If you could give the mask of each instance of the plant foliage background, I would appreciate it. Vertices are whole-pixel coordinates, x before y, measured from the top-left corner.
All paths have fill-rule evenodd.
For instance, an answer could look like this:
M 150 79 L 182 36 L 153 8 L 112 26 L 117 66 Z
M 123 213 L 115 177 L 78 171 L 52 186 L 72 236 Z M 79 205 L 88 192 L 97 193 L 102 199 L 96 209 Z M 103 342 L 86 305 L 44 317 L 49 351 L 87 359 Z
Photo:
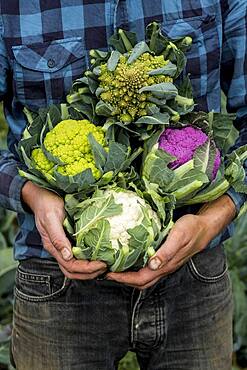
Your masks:
M 235 349 L 233 370 L 247 369 L 247 232 L 247 218 L 245 215 L 236 222 L 236 231 L 232 239 L 226 242 L 225 245 L 228 255 L 228 262 L 233 286 L 235 310 L 233 326 L 234 328 L 234 351 Z M 12 369 L 9 363 L 9 344 L 11 332 L 12 309 L 13 299 L 13 289 L 16 263 L 13 259 L 12 252 L 13 241 L 17 228 L 15 214 L 0 208 L 0 369 Z M 129 352 L 121 362 L 119 366 L 119 370 L 140 370 L 134 353 Z M 0 108 L 0 149 L 6 148 L 6 140 L 7 128 L 5 124 L 1 105 Z M 236 134 L 233 134 L 231 141 L 235 140 Z M 225 101 L 223 96 L 223 108 L 225 105 Z

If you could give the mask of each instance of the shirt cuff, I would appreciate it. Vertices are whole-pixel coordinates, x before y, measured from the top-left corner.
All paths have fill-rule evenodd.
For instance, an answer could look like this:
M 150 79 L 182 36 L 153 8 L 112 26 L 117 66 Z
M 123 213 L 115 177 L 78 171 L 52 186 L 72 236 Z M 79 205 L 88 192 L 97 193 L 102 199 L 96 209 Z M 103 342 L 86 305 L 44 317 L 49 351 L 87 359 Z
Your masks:
M 233 236 L 235 228 L 235 223 L 233 222 L 230 224 L 219 234 L 207 245 L 206 249 L 212 249 L 216 247 L 220 244 L 221 244 L 225 241 L 229 239 L 229 238 Z
M 231 198 L 235 205 L 237 214 L 236 213 L 236 217 L 239 213 L 241 208 L 247 200 L 247 196 L 246 194 L 237 192 L 231 187 L 226 193 Z
M 16 175 L 12 180 L 11 185 L 9 189 L 9 200 L 11 209 L 18 213 L 26 213 L 27 211 L 23 203 L 21 195 L 23 186 L 28 181 L 26 178 L 19 176 L 21 175 Z

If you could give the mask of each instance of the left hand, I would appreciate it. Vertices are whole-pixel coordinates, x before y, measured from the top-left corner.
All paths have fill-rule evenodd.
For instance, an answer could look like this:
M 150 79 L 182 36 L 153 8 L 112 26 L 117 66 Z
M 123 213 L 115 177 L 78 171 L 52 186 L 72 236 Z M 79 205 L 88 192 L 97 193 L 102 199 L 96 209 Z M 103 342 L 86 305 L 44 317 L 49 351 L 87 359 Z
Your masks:
M 150 287 L 162 277 L 172 273 L 185 263 L 186 263 L 189 258 L 206 247 L 208 240 L 206 236 L 207 232 L 207 226 L 205 223 L 203 218 L 198 215 L 189 214 L 180 218 L 175 224 L 171 230 L 165 242 L 161 246 L 153 257 L 149 261 L 149 265 L 136 272 L 108 273 L 107 279 L 117 281 L 139 289 L 144 289 Z
M 227 196 L 223 196 L 212 203 L 205 204 L 197 215 L 188 214 L 182 217 L 175 223 L 166 240 L 161 246 L 153 257 L 149 261 L 147 266 L 136 272 L 107 273 L 107 279 L 116 281 L 141 290 L 149 287 L 156 283 L 160 278 L 169 274 L 175 271 L 184 264 L 194 255 L 204 249 L 211 240 L 229 224 L 235 215 L 236 209 L 231 199 Z

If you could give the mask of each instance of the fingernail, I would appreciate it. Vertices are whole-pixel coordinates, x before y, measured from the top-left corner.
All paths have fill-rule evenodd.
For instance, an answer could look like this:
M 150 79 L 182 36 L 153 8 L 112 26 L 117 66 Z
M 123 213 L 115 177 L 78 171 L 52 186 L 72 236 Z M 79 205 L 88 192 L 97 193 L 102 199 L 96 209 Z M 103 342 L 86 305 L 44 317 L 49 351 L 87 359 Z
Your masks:
M 150 260 L 148 265 L 150 269 L 155 271 L 155 270 L 159 269 L 162 263 L 158 257 L 155 257 Z
M 63 259 L 69 261 L 67 260 L 71 259 L 72 256 L 70 251 L 66 248 L 63 248 L 65 249 L 61 249 L 63 250 L 61 251 Z

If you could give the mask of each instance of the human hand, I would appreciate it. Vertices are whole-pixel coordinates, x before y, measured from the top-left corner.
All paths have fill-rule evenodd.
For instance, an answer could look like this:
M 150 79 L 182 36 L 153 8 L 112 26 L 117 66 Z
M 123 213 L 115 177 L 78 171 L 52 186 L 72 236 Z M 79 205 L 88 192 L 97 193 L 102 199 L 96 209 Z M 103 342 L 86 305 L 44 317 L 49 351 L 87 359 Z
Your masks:
M 207 245 L 233 218 L 235 214 L 235 207 L 229 196 L 224 196 L 215 201 L 202 207 L 198 215 L 189 214 L 182 217 L 175 223 L 166 240 L 161 246 L 153 257 L 149 261 L 148 265 L 136 272 L 111 273 L 107 274 L 107 279 L 116 281 L 133 287 L 141 290 L 149 287 L 156 283 L 160 278 L 169 274 L 175 271 L 189 260 L 195 254 L 203 250 Z
M 57 261 L 61 269 L 65 276 L 71 279 L 81 279 L 79 280 L 93 279 L 100 275 L 106 271 L 106 265 L 99 261 L 76 260 L 73 256 L 70 242 L 66 236 L 63 227 L 63 222 L 65 217 L 64 202 L 59 196 L 52 192 L 45 189 L 43 189 L 29 181 L 22 187 L 22 196 L 23 200 L 33 212 L 35 217 L 36 226 L 40 234 L 44 247 Z

